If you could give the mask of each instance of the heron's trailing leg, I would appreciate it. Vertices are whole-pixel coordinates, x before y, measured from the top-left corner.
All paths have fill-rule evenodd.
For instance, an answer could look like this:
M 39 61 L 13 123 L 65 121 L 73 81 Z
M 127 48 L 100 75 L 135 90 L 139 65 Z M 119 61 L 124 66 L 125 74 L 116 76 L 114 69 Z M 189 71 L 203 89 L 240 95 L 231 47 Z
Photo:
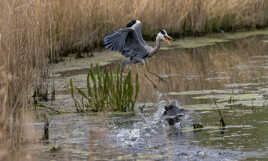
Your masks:
M 149 71 L 149 70 L 146 64 L 145 65 L 146 71 L 152 75 L 156 76 L 160 81 L 166 81 L 162 78 L 157 74 Z

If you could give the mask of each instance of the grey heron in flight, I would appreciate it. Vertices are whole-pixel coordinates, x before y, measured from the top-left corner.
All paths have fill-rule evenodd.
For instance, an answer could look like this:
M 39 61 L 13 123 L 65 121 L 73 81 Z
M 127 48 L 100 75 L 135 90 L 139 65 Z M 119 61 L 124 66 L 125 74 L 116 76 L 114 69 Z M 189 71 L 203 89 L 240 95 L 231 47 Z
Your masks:
M 110 34 L 104 37 L 104 47 L 112 51 L 118 51 L 122 53 L 125 57 L 129 57 L 129 59 L 123 62 L 123 65 L 125 65 L 133 63 L 141 63 L 145 64 L 145 59 L 150 56 L 151 56 L 157 52 L 160 48 L 160 41 L 163 40 L 170 44 L 169 40 L 174 40 L 167 33 L 164 29 L 160 30 L 156 37 L 155 47 L 150 47 L 152 46 L 147 45 L 142 36 L 142 23 L 138 20 L 133 20 L 127 24 L 125 28 L 122 28 L 113 32 Z

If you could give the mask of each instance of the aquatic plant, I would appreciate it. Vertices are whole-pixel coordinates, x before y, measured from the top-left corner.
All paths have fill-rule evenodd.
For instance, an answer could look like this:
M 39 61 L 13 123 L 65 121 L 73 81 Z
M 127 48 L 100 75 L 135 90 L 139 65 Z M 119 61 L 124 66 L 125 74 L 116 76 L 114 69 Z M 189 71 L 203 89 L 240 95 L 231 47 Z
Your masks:
M 111 72 L 113 71 L 105 72 L 101 71 L 99 66 L 97 64 L 95 72 L 93 70 L 93 66 L 88 73 L 87 78 L 87 92 L 85 92 L 80 88 L 75 88 L 72 79 L 70 79 L 70 85 L 71 93 L 77 112 L 96 111 L 94 112 L 105 111 L 119 111 L 121 112 L 134 111 L 134 107 L 139 91 L 139 87 L 138 74 L 136 74 L 135 83 L 131 80 L 131 70 L 124 76 L 123 69 L 119 67 L 115 73 Z M 75 91 L 81 96 L 80 101 L 75 95 Z
M 217 102 L 218 101 L 214 100 L 214 103 L 217 108 L 218 113 L 220 118 L 220 125 L 223 129 L 226 125 L 226 124 L 224 120 L 224 118 L 222 112 L 219 107 L 218 108 Z
M 195 123 L 191 126 L 193 126 L 193 129 L 200 129 L 205 127 L 200 123 Z
M 43 140 L 48 140 L 49 138 L 49 123 L 50 125 L 49 120 L 47 114 L 45 114 L 43 115 L 44 123 L 44 133 L 42 139 Z

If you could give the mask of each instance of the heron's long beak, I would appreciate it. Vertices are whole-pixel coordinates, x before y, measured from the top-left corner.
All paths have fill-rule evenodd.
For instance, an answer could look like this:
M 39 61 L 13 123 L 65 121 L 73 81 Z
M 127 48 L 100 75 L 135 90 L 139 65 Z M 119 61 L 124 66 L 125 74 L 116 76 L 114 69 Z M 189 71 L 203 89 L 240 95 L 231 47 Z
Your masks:
M 167 38 L 170 40 L 174 40 L 171 36 L 167 35 Z
M 169 44 L 167 45 L 171 45 L 170 41 L 168 40 L 175 40 L 173 38 L 167 35 L 165 37 L 165 41 Z

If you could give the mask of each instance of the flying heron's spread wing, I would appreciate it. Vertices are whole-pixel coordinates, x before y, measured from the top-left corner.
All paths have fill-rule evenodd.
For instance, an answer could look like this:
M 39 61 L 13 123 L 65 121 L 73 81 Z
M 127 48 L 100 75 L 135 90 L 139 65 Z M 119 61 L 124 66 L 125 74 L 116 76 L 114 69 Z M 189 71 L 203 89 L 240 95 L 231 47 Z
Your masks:
M 146 43 L 143 38 L 142 35 L 142 23 L 140 21 L 136 21 L 138 22 L 133 26 L 135 31 L 137 32 L 137 35 L 139 39 L 143 45 L 146 45 Z
M 129 30 L 132 30 L 128 28 L 125 29 L 120 29 L 104 37 L 104 45 L 106 49 L 108 49 L 112 51 L 122 51 L 125 45 L 125 41 L 127 37 Z
M 138 33 L 132 28 L 123 28 L 125 29 L 120 29 L 108 35 L 104 38 L 104 44 L 105 48 L 114 51 L 120 51 L 124 56 L 129 57 L 139 57 L 143 58 L 147 56 L 148 54 L 145 48 L 143 43 L 141 41 L 138 36 Z

